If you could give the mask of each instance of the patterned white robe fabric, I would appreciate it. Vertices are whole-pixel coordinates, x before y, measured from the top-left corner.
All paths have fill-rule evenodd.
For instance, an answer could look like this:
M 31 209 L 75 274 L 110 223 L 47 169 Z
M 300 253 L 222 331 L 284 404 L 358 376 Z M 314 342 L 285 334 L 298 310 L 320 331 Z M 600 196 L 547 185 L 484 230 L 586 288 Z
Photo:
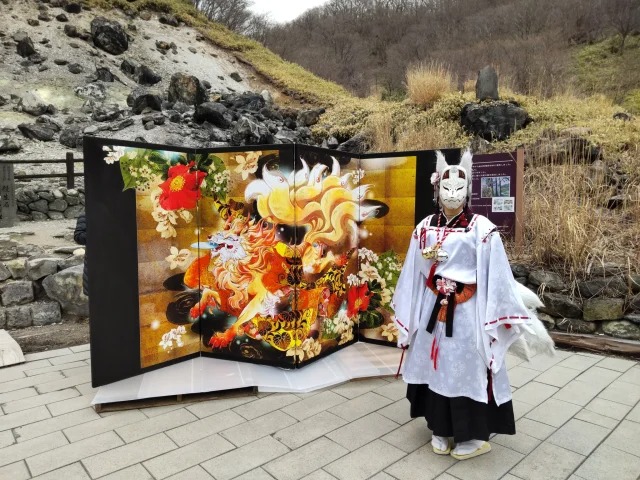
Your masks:
M 505 363 L 505 355 L 510 346 L 522 333 L 521 324 L 530 322 L 530 313 L 524 305 L 518 292 L 500 236 L 495 227 L 486 217 L 474 215 L 466 228 L 447 228 L 430 226 L 431 216 L 420 222 L 414 231 L 393 299 L 396 322 L 399 332 L 398 346 L 409 346 L 403 372 L 405 383 L 428 384 L 431 391 L 449 397 L 463 396 L 488 404 L 488 368 L 492 373 L 492 394 L 498 406 L 512 399 Z M 427 326 L 436 302 L 436 295 L 425 283 L 434 260 L 426 260 L 422 255 L 421 246 L 434 246 L 439 239 L 442 243 L 441 249 L 448 253 L 449 259 L 436 265 L 435 274 L 447 279 L 466 284 L 477 284 L 477 291 L 469 300 L 455 305 L 452 337 L 445 337 L 445 323 L 437 322 L 432 334 L 427 332 Z M 435 335 L 439 344 L 437 364 L 429 357 Z

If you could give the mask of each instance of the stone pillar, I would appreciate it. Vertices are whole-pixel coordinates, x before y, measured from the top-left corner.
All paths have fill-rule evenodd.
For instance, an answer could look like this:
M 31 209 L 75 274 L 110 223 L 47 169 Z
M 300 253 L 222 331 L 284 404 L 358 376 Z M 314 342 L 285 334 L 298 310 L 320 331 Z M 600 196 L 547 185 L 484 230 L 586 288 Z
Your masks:
M 476 97 L 478 101 L 487 100 L 499 100 L 498 89 L 498 76 L 496 70 L 490 66 L 486 66 L 478 72 L 478 78 L 476 84 Z
M 17 206 L 15 194 L 14 168 L 12 163 L 2 163 L 0 166 L 0 227 L 13 227 L 17 217 Z

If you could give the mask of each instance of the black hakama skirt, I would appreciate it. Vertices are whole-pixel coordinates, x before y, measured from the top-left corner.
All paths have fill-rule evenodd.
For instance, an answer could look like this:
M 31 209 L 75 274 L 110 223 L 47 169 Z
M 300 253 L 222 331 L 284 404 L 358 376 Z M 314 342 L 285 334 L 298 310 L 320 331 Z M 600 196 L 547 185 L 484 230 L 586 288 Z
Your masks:
M 425 417 L 429 428 L 435 435 L 443 437 L 453 437 L 456 443 L 472 440 L 483 440 L 488 441 L 491 433 L 515 435 L 515 423 L 512 400 L 498 406 L 493 398 L 487 403 L 478 402 L 467 397 L 447 397 L 431 391 L 427 384 L 408 384 L 407 397 L 411 404 L 410 412 L 411 418 Z

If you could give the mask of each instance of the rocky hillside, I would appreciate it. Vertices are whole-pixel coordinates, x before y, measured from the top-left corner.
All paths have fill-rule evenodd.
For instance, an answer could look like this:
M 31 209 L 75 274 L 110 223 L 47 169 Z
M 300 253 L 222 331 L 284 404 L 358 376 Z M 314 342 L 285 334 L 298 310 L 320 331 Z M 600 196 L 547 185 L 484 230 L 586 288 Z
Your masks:
M 63 0 L 2 0 L 0 22 L 0 155 L 15 159 L 62 158 L 65 151 L 81 147 L 82 135 L 87 135 L 188 146 L 236 145 L 300 141 L 309 143 L 311 131 L 307 128 L 315 123 L 322 110 L 283 108 L 275 104 L 290 105 L 290 100 L 247 63 L 239 61 L 233 53 L 217 46 L 192 26 L 185 25 L 173 15 L 144 10 L 137 12 L 116 10 L 108 11 L 93 7 L 89 3 Z

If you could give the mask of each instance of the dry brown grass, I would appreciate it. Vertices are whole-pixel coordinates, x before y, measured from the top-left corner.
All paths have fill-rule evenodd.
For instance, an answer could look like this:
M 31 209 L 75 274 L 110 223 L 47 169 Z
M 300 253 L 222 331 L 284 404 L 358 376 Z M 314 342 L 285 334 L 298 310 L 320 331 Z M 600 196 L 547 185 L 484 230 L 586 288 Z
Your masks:
M 589 164 L 571 162 L 563 165 L 544 165 L 528 168 L 525 173 L 525 243 L 528 257 L 535 265 L 542 265 L 574 278 L 584 278 L 594 265 L 604 262 L 612 262 L 621 265 L 629 265 L 632 270 L 637 269 L 640 259 L 640 184 L 631 181 L 627 186 L 625 193 L 627 199 L 623 206 L 614 210 L 607 209 L 608 200 L 617 192 L 609 184 L 603 173 L 595 171 Z
M 429 64 L 419 64 L 409 68 L 406 75 L 408 98 L 415 104 L 427 107 L 432 105 L 446 94 L 454 91 L 454 88 L 452 76 L 448 69 L 441 64 L 435 63 Z

